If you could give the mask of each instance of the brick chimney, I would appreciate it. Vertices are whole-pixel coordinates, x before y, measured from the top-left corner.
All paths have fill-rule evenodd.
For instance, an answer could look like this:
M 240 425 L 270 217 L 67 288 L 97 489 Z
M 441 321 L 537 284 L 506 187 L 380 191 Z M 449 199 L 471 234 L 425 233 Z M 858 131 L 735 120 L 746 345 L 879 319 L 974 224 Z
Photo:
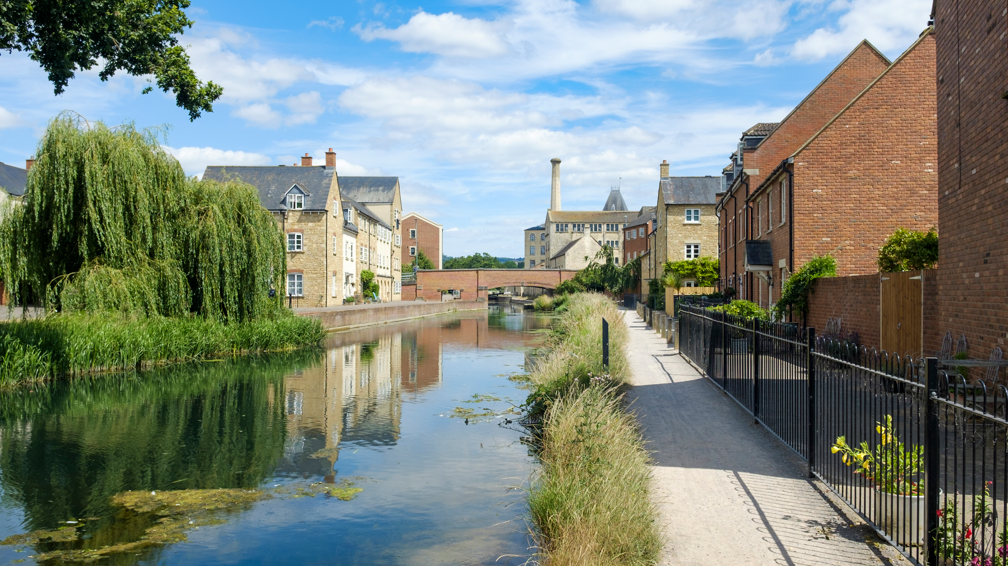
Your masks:
M 325 164 L 326 168 L 335 168 L 336 154 L 331 147 L 325 154 L 326 160 Z
M 308 153 L 304 153 L 306 154 L 301 158 L 301 166 L 304 167 L 311 167 L 312 165 L 312 158 Z
M 27 159 L 26 160 L 26 170 L 30 170 L 34 164 L 35 162 L 35 156 L 32 156 Z
M 660 177 L 665 178 L 669 177 L 669 165 L 667 160 L 663 160 L 660 166 Z

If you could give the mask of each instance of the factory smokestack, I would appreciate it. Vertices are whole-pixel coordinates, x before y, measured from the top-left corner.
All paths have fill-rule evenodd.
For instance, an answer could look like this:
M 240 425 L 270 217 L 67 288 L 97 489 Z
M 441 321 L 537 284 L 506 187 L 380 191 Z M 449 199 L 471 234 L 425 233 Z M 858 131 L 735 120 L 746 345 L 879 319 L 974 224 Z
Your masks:
M 551 159 L 552 167 L 551 201 L 550 210 L 561 211 L 560 175 L 559 168 L 561 161 L 558 157 Z

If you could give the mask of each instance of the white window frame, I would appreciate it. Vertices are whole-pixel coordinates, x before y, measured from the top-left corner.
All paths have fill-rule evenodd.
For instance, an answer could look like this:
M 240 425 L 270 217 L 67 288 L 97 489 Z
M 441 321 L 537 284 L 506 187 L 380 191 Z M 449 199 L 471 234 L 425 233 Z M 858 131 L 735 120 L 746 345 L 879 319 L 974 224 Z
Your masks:
M 768 191 L 767 196 L 768 225 L 767 232 L 770 233 L 773 227 L 773 214 L 772 216 L 773 208 L 772 191 Z
M 303 233 L 299 232 L 287 232 L 287 252 L 303 252 L 304 250 Z
M 756 232 L 756 236 L 759 237 L 762 233 L 762 199 L 757 199 L 757 213 Z
M 286 205 L 288 210 L 302 210 L 304 207 L 304 195 L 297 193 L 289 193 L 286 200 L 288 205 Z
M 783 225 L 787 219 L 787 180 L 783 178 L 780 182 L 780 200 L 781 205 L 780 214 L 781 221 L 780 219 L 779 225 Z
M 685 211 L 685 223 L 692 224 L 700 224 L 700 208 L 686 208 Z
M 303 274 L 301 273 L 295 273 L 289 272 L 287 275 L 287 295 L 295 297 L 304 297 Z
M 645 227 L 640 227 L 639 229 L 638 227 L 638 232 L 639 236 L 643 238 L 645 235 Z
M 540 254 L 538 255 L 545 255 L 545 246 L 543 245 L 544 246 L 540 246 Z
M 685 250 L 684 255 L 687 260 L 700 258 L 700 243 L 686 243 L 685 246 Z
M 333 236 L 332 241 L 332 254 L 334 255 L 338 255 L 338 242 L 339 238 L 335 236 Z

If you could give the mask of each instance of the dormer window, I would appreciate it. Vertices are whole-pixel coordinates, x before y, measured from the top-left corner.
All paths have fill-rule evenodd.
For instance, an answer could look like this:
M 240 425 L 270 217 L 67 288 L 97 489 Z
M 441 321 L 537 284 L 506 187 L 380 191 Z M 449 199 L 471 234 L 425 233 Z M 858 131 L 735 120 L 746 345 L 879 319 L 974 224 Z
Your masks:
M 287 196 L 287 206 L 286 204 L 288 210 L 300 210 L 304 208 L 304 194 L 289 193 Z

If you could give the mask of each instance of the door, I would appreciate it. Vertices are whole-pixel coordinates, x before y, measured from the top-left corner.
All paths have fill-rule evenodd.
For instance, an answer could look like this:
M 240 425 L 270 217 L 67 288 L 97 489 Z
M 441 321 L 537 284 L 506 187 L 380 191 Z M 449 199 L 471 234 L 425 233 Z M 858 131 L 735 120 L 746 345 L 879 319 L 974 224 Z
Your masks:
M 922 271 L 911 271 L 910 272 L 882 273 L 880 285 L 881 315 L 881 348 L 891 355 L 898 354 L 902 356 L 908 354 L 916 357 L 922 355 Z

